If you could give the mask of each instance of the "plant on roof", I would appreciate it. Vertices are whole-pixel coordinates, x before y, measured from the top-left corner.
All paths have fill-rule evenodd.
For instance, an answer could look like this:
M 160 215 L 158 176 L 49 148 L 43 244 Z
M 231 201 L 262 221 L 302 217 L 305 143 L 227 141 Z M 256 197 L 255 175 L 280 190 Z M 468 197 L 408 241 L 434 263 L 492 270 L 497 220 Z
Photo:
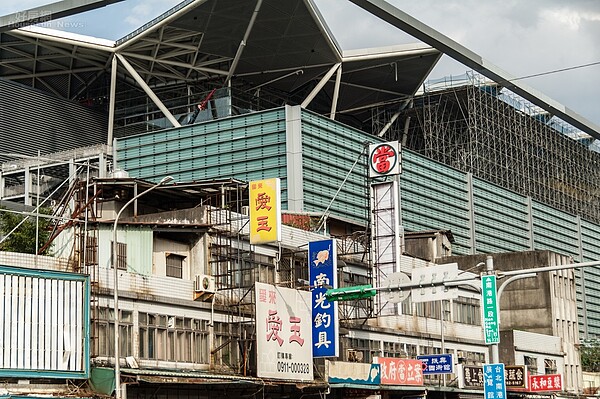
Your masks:
M 15 252 L 32 254 L 36 254 L 41 247 L 47 242 L 51 234 L 50 227 L 52 222 L 50 218 L 29 216 L 0 208 L 0 251 Z M 47 208 L 40 208 L 39 213 L 43 215 L 51 215 L 51 210 Z M 40 255 L 49 255 L 49 248 L 46 248 Z M 37 245 L 36 249 L 36 230 L 38 230 Z

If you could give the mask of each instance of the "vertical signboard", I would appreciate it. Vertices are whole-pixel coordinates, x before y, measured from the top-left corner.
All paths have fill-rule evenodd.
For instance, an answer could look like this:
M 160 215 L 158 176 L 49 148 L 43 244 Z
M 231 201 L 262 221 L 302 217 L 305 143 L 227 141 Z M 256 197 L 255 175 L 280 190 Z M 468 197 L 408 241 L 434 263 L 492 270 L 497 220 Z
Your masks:
M 483 366 L 484 380 L 484 399 L 506 399 L 505 369 L 503 363 L 499 363 L 495 364 L 486 364 Z
M 250 182 L 250 201 L 249 205 L 250 211 L 250 244 L 257 244 L 281 241 L 281 211 L 280 188 L 280 178 L 273 178 L 264 180 L 254 181 Z
M 499 343 L 500 339 L 499 339 L 498 308 L 496 286 L 496 275 L 483 275 L 481 278 L 481 306 L 483 314 L 482 317 L 485 342 L 487 344 L 494 344 Z
M 312 334 L 313 340 L 312 345 L 314 357 L 337 357 L 339 353 L 338 330 L 338 310 L 337 303 L 328 301 L 325 296 L 325 292 L 331 288 L 337 288 L 337 253 L 335 240 L 331 239 L 313 242 L 308 244 L 309 281 L 312 288 L 311 292 L 312 298 Z
M 394 141 L 392 142 L 388 142 L 375 144 L 371 144 L 369 148 L 369 177 L 376 177 L 390 175 L 398 175 L 401 171 L 401 156 L 399 150 L 399 141 Z
M 381 385 L 408 385 L 423 386 L 423 375 L 422 366 L 423 364 L 420 360 L 410 359 L 379 357 L 375 357 L 373 362 L 380 365 L 381 379 Z
M 310 292 L 302 291 L 255 282 L 257 352 L 257 376 L 267 378 L 306 381 L 313 381 L 313 361 L 311 344 L 312 340 L 310 316 Z

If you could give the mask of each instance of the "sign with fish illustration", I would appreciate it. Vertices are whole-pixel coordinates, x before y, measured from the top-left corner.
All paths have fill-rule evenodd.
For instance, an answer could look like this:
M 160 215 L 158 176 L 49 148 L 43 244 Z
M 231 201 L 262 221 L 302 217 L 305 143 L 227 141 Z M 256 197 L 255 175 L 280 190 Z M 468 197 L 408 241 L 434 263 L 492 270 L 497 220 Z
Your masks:
M 326 291 L 331 288 L 337 288 L 337 258 L 336 243 L 334 239 L 330 239 L 308 243 L 308 253 L 309 281 L 312 297 L 312 321 L 313 357 L 337 357 L 339 352 L 338 331 L 338 312 L 337 303 L 328 301 L 325 296 Z

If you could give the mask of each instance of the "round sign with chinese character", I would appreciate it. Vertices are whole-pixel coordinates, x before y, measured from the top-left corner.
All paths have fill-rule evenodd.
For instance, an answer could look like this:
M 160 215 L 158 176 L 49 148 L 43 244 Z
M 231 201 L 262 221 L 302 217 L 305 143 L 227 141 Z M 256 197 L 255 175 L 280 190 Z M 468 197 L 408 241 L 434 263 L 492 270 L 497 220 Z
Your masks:
M 398 141 L 392 142 L 374 144 L 370 146 L 369 165 L 370 165 L 369 176 L 373 177 L 376 176 L 398 174 L 399 170 L 400 156 L 398 150 Z

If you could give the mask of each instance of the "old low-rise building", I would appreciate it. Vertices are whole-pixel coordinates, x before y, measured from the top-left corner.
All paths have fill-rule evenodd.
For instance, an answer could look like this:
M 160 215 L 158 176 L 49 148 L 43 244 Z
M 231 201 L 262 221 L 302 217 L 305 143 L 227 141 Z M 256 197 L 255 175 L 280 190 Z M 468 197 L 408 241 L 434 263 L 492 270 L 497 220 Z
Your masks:
M 284 296 L 294 292 L 307 293 L 315 284 L 309 280 L 309 242 L 319 242 L 330 237 L 282 224 L 281 242 L 270 244 L 250 244 L 247 208 L 247 183 L 233 180 L 158 185 L 130 178 L 107 178 L 78 183 L 69 202 L 78 211 L 70 220 L 58 222 L 52 240 L 54 258 L 2 252 L 3 276 L 5 294 L 4 309 L 10 309 L 10 324 L 5 325 L 4 342 L 30 342 L 30 346 L 4 346 L 2 358 L 18 360 L 4 363 L 7 395 L 21 394 L 25 380 L 32 394 L 69 395 L 70 379 L 79 381 L 77 395 L 113 392 L 116 372 L 123 397 L 145 397 L 168 385 L 168 398 L 183 395 L 214 397 L 218 395 L 243 396 L 264 392 L 273 398 L 296 397 L 329 393 L 336 397 L 382 395 L 390 397 L 409 395 L 450 396 L 480 388 L 458 388 L 459 367 L 479 367 L 491 361 L 489 349 L 482 340 L 480 294 L 476 287 L 467 285 L 456 288 L 456 296 L 448 299 L 423 301 L 420 289 L 390 308 L 383 296 L 338 303 L 339 331 L 337 338 L 338 356 L 311 359 L 310 371 L 315 373 L 308 379 L 286 369 L 282 376 L 265 371 L 259 348 L 266 336 L 272 337 L 273 330 L 264 330 L 270 319 L 256 316 L 270 302 L 261 303 L 258 287 Z M 565 373 L 565 388 L 577 389 L 566 367 L 569 362 L 563 337 L 517 332 L 502 338 L 502 362 L 518 365 L 535 358 L 516 343 L 535 336 L 538 342 L 552 342 L 556 350 L 549 354 L 538 348 L 556 373 Z M 337 284 L 341 287 L 373 283 L 371 265 L 363 259 L 368 250 L 359 242 L 347 246 L 351 237 L 337 237 Z M 408 277 L 418 269 L 442 267 L 436 263 L 403 255 L 400 264 Z M 428 372 L 419 359 L 451 354 L 445 373 Z M 48 370 L 36 370 L 33 362 L 49 337 L 53 343 Z M 29 292 L 47 272 L 51 282 L 41 299 L 32 301 Z M 47 330 L 38 330 L 31 322 L 34 313 L 53 315 Z M 77 296 L 56 289 L 70 281 L 83 281 Z M 281 368 L 299 353 L 280 351 L 274 361 Z M 415 368 L 416 375 L 401 381 L 396 367 Z M 119 366 L 115 368 L 115 344 L 119 345 Z M 450 245 L 446 233 L 432 235 Z M 510 320 L 510 310 L 502 307 L 502 319 Z M 425 254 L 438 247 L 427 240 Z M 51 387 L 39 384 L 40 379 L 54 381 Z M 154 190 L 131 201 L 135 196 L 150 189 Z M 499 268 L 506 266 L 499 254 Z M 72 329 L 66 321 L 78 321 Z M 279 309 L 279 314 L 296 306 Z

